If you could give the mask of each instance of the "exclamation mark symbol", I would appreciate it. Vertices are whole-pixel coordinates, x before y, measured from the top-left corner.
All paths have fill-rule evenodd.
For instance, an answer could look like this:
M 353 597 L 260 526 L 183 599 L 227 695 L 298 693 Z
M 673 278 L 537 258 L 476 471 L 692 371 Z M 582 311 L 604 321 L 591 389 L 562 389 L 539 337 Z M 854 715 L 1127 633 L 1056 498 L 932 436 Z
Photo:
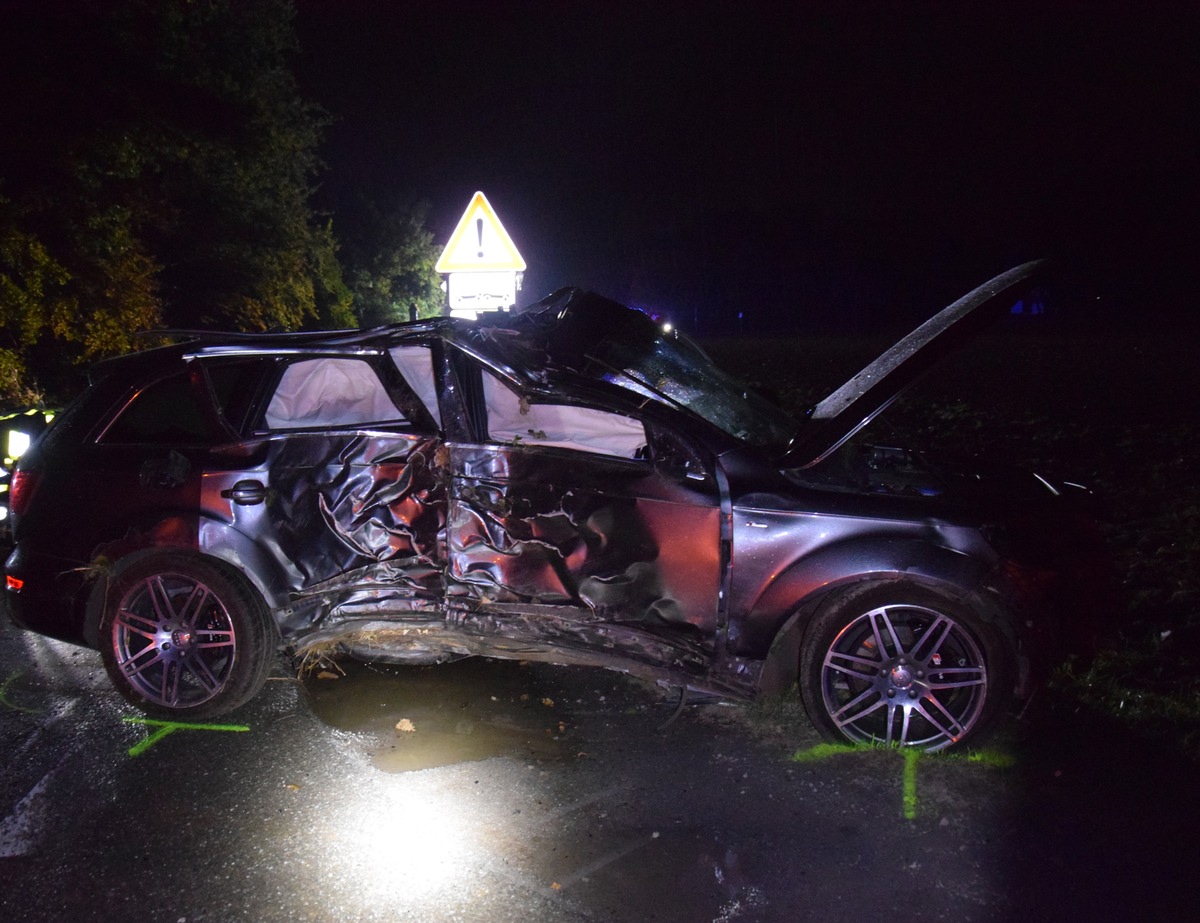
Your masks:
M 477 255 L 481 260 L 484 256 L 482 240 L 483 232 L 483 218 L 477 218 L 476 221 L 477 236 L 479 249 Z

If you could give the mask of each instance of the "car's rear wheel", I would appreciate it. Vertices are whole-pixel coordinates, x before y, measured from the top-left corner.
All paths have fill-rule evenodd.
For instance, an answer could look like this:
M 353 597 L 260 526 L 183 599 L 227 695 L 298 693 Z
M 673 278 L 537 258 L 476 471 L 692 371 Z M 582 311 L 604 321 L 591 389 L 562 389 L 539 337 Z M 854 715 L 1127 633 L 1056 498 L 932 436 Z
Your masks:
M 132 703 L 150 714 L 171 718 L 202 718 L 225 713 L 243 704 L 261 689 L 272 664 L 274 633 L 268 613 L 258 594 L 237 576 L 214 563 L 186 554 L 165 554 L 137 562 L 119 576 L 110 589 L 100 631 L 102 657 L 113 684 Z
M 800 687 L 805 707 L 817 728 L 832 739 L 913 747 L 933 752 L 980 738 L 1011 691 L 1011 660 L 1006 642 L 993 625 L 953 598 L 918 587 L 889 584 L 863 587 L 832 598 L 813 619 L 801 648 Z

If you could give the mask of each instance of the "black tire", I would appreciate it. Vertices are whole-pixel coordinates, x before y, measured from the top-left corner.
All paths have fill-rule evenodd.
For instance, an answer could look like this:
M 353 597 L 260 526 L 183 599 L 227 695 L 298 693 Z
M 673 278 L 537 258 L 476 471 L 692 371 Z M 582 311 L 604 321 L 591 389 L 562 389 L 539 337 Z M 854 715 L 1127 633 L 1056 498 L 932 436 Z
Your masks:
M 951 595 L 899 582 L 867 585 L 841 593 L 826 602 L 806 630 L 800 656 L 799 685 L 806 711 L 820 732 L 834 740 L 919 748 L 929 752 L 979 741 L 1011 694 L 1013 670 L 1011 649 L 998 629 Z
M 118 576 L 110 588 L 100 626 L 100 650 L 111 681 L 127 700 L 150 715 L 171 719 L 195 719 L 224 714 L 245 703 L 261 689 L 273 664 L 275 631 L 266 607 L 257 593 L 237 575 L 212 562 L 188 554 L 171 553 L 140 560 Z

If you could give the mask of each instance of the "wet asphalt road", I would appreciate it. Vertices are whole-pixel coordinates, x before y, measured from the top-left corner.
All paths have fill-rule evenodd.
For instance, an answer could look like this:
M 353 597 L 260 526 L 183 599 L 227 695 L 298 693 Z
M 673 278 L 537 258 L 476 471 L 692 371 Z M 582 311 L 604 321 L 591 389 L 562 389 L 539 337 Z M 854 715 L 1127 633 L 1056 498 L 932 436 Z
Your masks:
M 671 694 L 615 673 L 477 660 L 431 668 L 362 668 L 298 682 L 281 668 L 259 699 L 218 723 L 225 730 L 148 726 L 108 688 L 98 655 L 20 632 L 0 618 L 0 921 L 532 921 L 1064 920 L 1190 919 L 1200 813 L 1193 767 L 1090 719 L 1055 713 L 1009 723 L 1001 743 L 978 760 L 865 751 L 827 753 L 792 705 L 753 710 L 712 704 L 689 707 L 663 731 L 676 703 Z

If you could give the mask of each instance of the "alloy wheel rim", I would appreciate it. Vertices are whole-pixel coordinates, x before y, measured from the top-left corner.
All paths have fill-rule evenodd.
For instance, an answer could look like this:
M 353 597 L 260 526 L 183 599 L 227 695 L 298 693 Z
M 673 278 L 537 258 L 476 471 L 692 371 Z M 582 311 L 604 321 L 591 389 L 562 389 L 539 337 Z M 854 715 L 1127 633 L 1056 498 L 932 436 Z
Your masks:
M 229 612 L 218 596 L 205 583 L 179 574 L 154 574 L 137 582 L 122 598 L 112 627 L 112 641 L 117 669 L 136 693 L 150 703 L 169 708 L 194 707 L 212 699 L 224 688 L 234 665 L 237 638 Z
M 936 609 L 910 605 L 880 606 L 857 617 L 838 634 L 826 651 L 821 670 L 821 690 L 826 713 L 841 732 L 854 742 L 916 747 L 932 752 L 952 745 L 968 734 L 981 718 L 987 696 L 987 669 L 981 646 L 966 626 Z

